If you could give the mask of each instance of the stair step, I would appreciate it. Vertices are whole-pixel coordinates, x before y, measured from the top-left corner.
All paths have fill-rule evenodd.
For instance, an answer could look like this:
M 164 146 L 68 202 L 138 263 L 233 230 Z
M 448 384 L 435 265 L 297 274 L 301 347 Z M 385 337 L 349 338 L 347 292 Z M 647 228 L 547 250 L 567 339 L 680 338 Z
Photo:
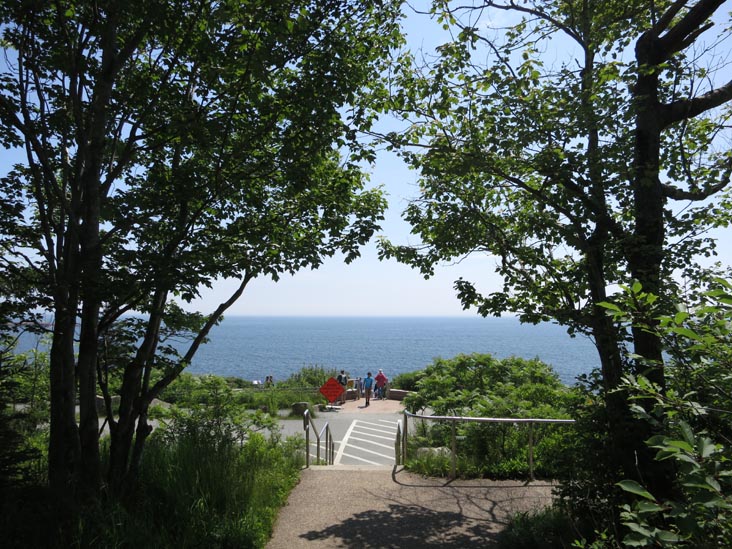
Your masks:
M 367 465 L 345 464 L 339 464 L 337 465 L 310 465 L 309 469 L 320 471 L 328 470 L 335 471 L 391 471 L 396 467 L 393 465 Z

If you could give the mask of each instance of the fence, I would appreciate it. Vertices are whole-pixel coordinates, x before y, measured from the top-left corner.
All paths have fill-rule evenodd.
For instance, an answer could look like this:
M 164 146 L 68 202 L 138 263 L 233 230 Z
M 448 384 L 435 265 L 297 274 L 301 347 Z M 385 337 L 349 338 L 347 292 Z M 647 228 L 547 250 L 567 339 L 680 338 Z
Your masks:
M 435 422 L 449 422 L 451 434 L 450 438 L 451 470 L 450 477 L 455 479 L 456 473 L 457 451 L 457 443 L 458 439 L 456 426 L 460 422 L 491 423 L 518 424 L 528 424 L 529 431 L 528 442 L 528 462 L 530 479 L 534 481 L 534 426 L 538 424 L 573 424 L 576 420 L 568 419 L 521 418 L 495 418 L 452 416 L 429 416 L 413 414 L 405 410 L 403 422 L 399 424 L 395 444 L 395 456 L 397 465 L 402 465 L 407 461 L 408 441 L 410 433 L 409 420 Z

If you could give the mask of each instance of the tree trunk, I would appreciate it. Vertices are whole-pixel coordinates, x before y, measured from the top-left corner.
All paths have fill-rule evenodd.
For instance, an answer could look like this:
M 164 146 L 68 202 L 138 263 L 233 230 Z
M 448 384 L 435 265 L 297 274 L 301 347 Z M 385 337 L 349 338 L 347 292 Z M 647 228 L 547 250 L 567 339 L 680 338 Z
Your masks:
M 54 310 L 53 336 L 50 353 L 50 432 L 48 454 L 48 472 L 50 489 L 59 502 L 75 495 L 74 481 L 79 471 L 80 445 L 76 414 L 75 342 L 78 301 L 78 287 L 75 283 L 79 268 L 77 231 L 67 229 L 66 233 L 57 236 L 62 243 L 60 257 L 51 257 L 49 263 L 56 268 L 52 272 L 54 288 L 53 294 Z M 66 221 L 69 225 L 74 222 Z M 49 234 L 49 241 L 53 237 Z
M 68 306 L 69 299 L 65 296 L 58 300 L 54 317 L 54 328 L 50 356 L 50 432 L 48 456 L 48 471 L 50 488 L 56 497 L 65 499 L 73 487 L 73 479 L 77 467 L 80 451 L 78 433 L 75 416 L 76 391 L 75 386 L 74 336 L 75 326 L 75 317 L 74 308 Z
M 78 365 L 80 422 L 79 427 L 81 450 L 81 464 L 80 487 L 85 498 L 95 497 L 101 484 L 101 464 L 99 448 L 99 424 L 96 406 L 96 369 L 98 336 L 97 327 L 99 306 L 94 303 L 85 303 L 82 314 L 82 324 Z
M 635 439 L 635 426 L 638 422 L 632 416 L 625 392 L 618 390 L 624 371 L 624 364 L 622 356 L 622 345 L 617 328 L 602 308 L 596 307 L 592 318 L 592 332 L 600 359 L 603 384 L 603 397 L 607 412 L 609 434 L 611 441 L 612 455 L 608 457 L 612 463 L 616 463 L 623 472 L 624 477 L 639 480 L 636 462 L 638 446 L 643 444 L 644 438 L 639 441 Z M 605 279 L 603 275 L 603 252 L 594 245 L 587 253 L 590 291 L 593 303 L 599 303 L 607 300 Z
M 665 229 L 664 218 L 665 199 L 660 180 L 660 145 L 663 119 L 658 100 L 658 74 L 653 65 L 655 37 L 652 33 L 646 33 L 636 43 L 636 56 L 640 70 L 633 95 L 636 118 L 633 191 L 635 224 L 633 238 L 626 252 L 630 274 L 641 284 L 643 291 L 659 296 L 661 292 L 661 275 L 664 252 Z M 668 498 L 673 496 L 673 480 L 676 476 L 669 460 L 660 463 L 654 459 L 654 454 L 643 442 L 653 434 L 652 426 L 646 422 L 637 422 L 634 435 L 636 443 L 638 478 L 656 497 Z M 660 337 L 641 327 L 632 327 L 634 354 L 644 357 L 644 362 L 636 364 L 637 373 L 641 373 L 658 386 L 661 391 L 665 390 L 665 376 L 662 351 L 663 347 Z M 654 402 L 641 402 L 649 411 Z M 652 323 L 655 315 L 649 315 L 648 321 Z
M 159 289 L 153 297 L 153 307 L 148 322 L 145 336 L 132 362 L 126 366 L 120 396 L 119 417 L 115 428 L 112 432 L 110 452 L 110 466 L 108 476 L 110 484 L 113 490 L 119 493 L 123 491 L 130 464 L 133 440 L 136 424 L 140 418 L 141 411 L 146 412 L 148 404 L 144 402 L 141 394 L 144 365 L 151 362 L 157 347 L 160 326 L 167 297 L 167 292 Z M 140 455 L 144 437 L 140 442 Z

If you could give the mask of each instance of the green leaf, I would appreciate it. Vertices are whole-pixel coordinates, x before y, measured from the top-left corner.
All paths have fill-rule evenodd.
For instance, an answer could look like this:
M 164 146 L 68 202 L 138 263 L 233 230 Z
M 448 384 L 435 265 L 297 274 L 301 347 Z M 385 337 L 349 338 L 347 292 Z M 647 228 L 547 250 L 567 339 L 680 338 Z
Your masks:
M 659 530 L 656 535 L 658 540 L 664 543 L 673 544 L 679 543 L 683 540 L 680 536 L 672 532 L 665 530 Z
M 697 341 L 701 341 L 704 339 L 698 334 L 692 330 L 684 327 L 678 326 L 673 326 L 669 328 L 671 332 Z
M 697 449 L 702 458 L 707 458 L 717 451 L 717 444 L 716 446 L 710 438 L 704 437 L 698 441 L 697 445 Z
M 648 501 L 644 501 L 640 500 L 642 501 L 637 502 L 636 507 L 637 512 L 642 514 L 655 513 L 663 511 L 663 507 L 655 503 Z
M 642 497 L 650 501 L 656 502 L 656 499 L 642 486 L 637 482 L 633 480 L 624 480 L 617 483 L 618 486 L 625 491 Z
M 648 537 L 635 533 L 631 533 L 626 535 L 623 539 L 623 545 L 631 547 L 644 547 L 648 546 Z
M 694 452 L 694 447 L 686 441 L 675 440 L 667 441 L 667 445 L 673 448 L 678 448 L 682 450 L 686 451 L 690 453 Z
M 695 445 L 695 439 L 693 431 L 687 423 L 682 421 L 679 425 L 680 429 L 685 441 L 691 445 Z

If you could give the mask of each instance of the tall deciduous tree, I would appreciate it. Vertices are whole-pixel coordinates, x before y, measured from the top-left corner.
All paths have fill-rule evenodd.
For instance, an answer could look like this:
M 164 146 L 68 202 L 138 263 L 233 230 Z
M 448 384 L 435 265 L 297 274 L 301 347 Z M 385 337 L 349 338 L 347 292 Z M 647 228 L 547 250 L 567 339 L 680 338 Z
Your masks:
M 598 349 L 614 441 L 624 473 L 633 479 L 641 475 L 661 493 L 671 484 L 643 445 L 647 432 L 631 420 L 623 394 L 615 391 L 625 370 L 643 369 L 660 387 L 665 383 L 661 341 L 651 332 L 636 329 L 629 335 L 619 329 L 598 305 L 613 300 L 613 285 L 636 279 L 645 290 L 658 296 L 658 309 L 668 311 L 678 290 L 673 273 L 698 279 L 697 256 L 713 254 L 714 244 L 704 233 L 713 227 L 727 226 L 730 219 L 729 183 L 732 160 L 728 139 L 732 83 L 720 77 L 730 73 L 724 44 L 731 37 L 720 0 L 679 1 L 615 0 L 478 1 L 456 2 L 437 0 L 431 12 L 452 35 L 425 64 L 405 56 L 396 72 L 390 108 L 411 123 L 406 133 L 386 136 L 422 174 L 420 196 L 404 212 L 423 245 L 401 246 L 385 242 L 381 252 L 417 267 L 428 277 L 437 263 L 480 251 L 495 256 L 504 289 L 483 296 L 472 282 L 460 279 L 455 283 L 464 307 L 476 306 L 482 316 L 516 310 L 524 321 L 556 320 L 574 330 L 591 334 Z M 623 352 L 626 344 L 646 360 L 628 363 Z M 502 29 L 493 24 L 507 18 L 514 22 Z M 724 28 L 714 36 L 712 17 Z
M 93 494 L 100 484 L 99 422 L 95 404 L 98 384 L 104 393 L 111 436 L 110 483 L 119 490 L 134 473 L 149 429 L 146 419 L 150 401 L 187 366 L 210 330 L 254 278 L 318 267 L 324 258 L 342 252 L 350 262 L 376 229 L 385 205 L 379 190 L 365 190 L 365 177 L 357 163 L 369 153 L 355 143 L 353 130 L 369 122 L 356 104 L 358 91 L 378 74 L 380 60 L 399 39 L 397 24 L 399 1 L 343 0 L 216 0 L 162 0 L 95 2 L 64 0 L 37 3 L 9 0 L 1 5 L 4 63 L 0 77 L 0 138 L 5 146 L 15 146 L 17 163 L 2 179 L 0 242 L 3 248 L 0 280 L 17 280 L 27 307 L 52 312 L 50 482 L 60 492 L 73 485 Z M 239 279 L 238 289 L 208 316 L 184 313 L 173 298 L 189 300 L 219 277 Z M 122 375 L 119 415 L 112 415 L 108 376 Z M 180 353 L 163 342 L 181 332 L 189 336 L 190 346 Z M 74 414 L 78 397 L 80 420 Z

